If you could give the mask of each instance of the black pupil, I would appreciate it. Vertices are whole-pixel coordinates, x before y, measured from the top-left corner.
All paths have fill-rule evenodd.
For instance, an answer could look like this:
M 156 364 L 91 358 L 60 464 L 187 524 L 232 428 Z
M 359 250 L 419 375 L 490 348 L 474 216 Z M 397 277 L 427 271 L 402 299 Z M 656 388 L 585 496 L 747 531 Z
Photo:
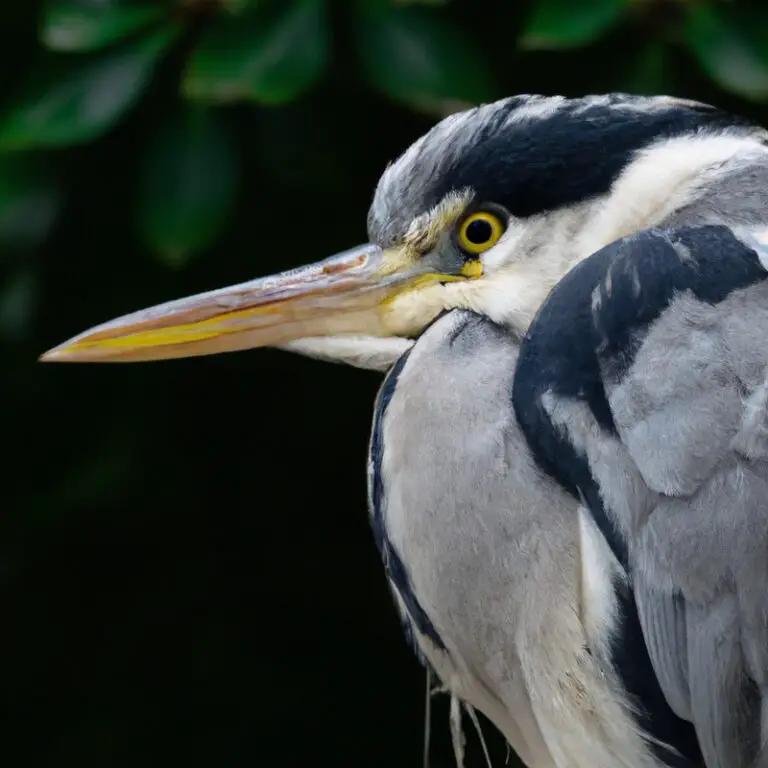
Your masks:
M 481 245 L 489 241 L 493 235 L 493 228 L 490 222 L 484 219 L 476 219 L 468 224 L 465 229 L 465 236 L 468 241 L 475 245 Z

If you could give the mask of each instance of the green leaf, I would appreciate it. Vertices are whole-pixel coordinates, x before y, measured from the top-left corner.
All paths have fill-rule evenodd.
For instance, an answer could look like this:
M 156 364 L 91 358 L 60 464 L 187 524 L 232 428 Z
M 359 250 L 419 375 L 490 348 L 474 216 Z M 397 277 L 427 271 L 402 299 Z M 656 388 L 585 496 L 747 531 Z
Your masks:
M 768 98 L 768 11 L 761 9 L 753 9 L 697 4 L 689 7 L 687 11 L 684 33 L 687 45 L 706 73 L 721 86 L 730 91 L 750 99 L 761 100 Z
M 394 7 L 388 8 L 361 8 L 357 16 L 357 46 L 367 76 L 374 87 L 391 98 L 425 113 L 443 115 L 470 105 L 492 100 L 496 95 L 494 85 L 482 54 L 470 41 L 438 14 L 429 9 L 415 6 Z
M 0 287 L 0 336 L 10 341 L 18 341 L 25 337 L 28 333 L 37 308 L 39 293 L 39 284 L 37 275 L 30 267 L 25 267 L 17 272 Z
M 45 6 L 40 37 L 44 45 L 53 50 L 65 52 L 84 52 L 98 49 L 120 40 L 162 18 L 167 13 L 161 6 L 123 2 L 119 0 L 53 0 Z
M 26 155 L 0 155 L 0 250 L 34 248 L 45 238 L 54 222 L 61 203 L 61 196 L 57 181 L 53 177 L 49 167 L 39 158 L 32 158 Z
M 225 226 L 236 194 L 237 178 L 237 162 L 228 133 L 220 122 L 219 113 L 206 107 L 185 105 L 154 138 L 146 154 L 139 192 L 138 209 L 138 225 L 142 239 L 170 265 L 181 266 L 193 253 L 210 245 Z
M 56 147 L 92 141 L 110 130 L 138 100 L 152 75 L 156 62 L 175 37 L 178 30 L 176 26 L 169 25 L 119 49 L 95 56 L 52 58 L 43 72 L 30 83 L 20 97 L 0 120 L 0 150 L 22 150 L 40 147 Z
M 251 100 L 264 104 L 278 104 L 292 101 L 311 87 L 322 74 L 328 58 L 330 32 L 324 0 L 284 0 L 275 7 L 259 8 L 235 17 L 223 17 L 209 30 L 191 56 L 183 81 L 183 93 L 190 99 L 221 103 L 245 100 Z
M 597 39 L 616 23 L 627 7 L 630 0 L 535 0 L 533 10 L 524 28 L 519 44 L 523 49 L 557 49 L 583 46 Z

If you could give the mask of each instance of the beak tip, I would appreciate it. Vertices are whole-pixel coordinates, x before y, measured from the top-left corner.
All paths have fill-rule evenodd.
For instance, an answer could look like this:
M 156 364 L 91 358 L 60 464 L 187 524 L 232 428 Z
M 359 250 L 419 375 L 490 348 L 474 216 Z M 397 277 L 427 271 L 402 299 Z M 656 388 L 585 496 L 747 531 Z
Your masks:
M 67 345 L 60 345 L 50 349 L 41 354 L 38 358 L 38 362 L 46 363 L 65 362 L 71 359 L 67 353 Z
M 379 309 L 391 290 L 389 273 L 379 272 L 383 251 L 377 246 L 368 244 L 344 252 L 323 261 L 275 275 L 171 301 L 129 314 L 94 327 L 40 354 L 36 361 L 43 363 L 144 362 L 279 345 L 292 339 L 351 333 L 379 335 L 384 328 Z

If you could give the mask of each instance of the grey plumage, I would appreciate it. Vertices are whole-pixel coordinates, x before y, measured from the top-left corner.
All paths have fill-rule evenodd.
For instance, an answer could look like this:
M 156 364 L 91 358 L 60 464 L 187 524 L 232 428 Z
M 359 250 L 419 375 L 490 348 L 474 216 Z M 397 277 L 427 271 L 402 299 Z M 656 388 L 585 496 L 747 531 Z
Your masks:
M 622 317 L 613 323 L 605 280 L 593 289 L 603 300 L 590 303 L 595 342 L 586 341 L 589 352 L 601 366 L 599 378 L 613 424 L 600 423 L 597 402 L 587 402 L 583 390 L 569 397 L 548 393 L 540 401 L 555 429 L 566 431 L 569 440 L 585 455 L 609 517 L 617 522 L 628 553 L 627 572 L 636 598 L 645 639 L 661 689 L 677 715 L 693 723 L 707 768 L 751 767 L 765 744 L 764 714 L 768 660 L 768 593 L 763 589 L 768 571 L 768 466 L 765 439 L 766 368 L 768 360 L 768 287 L 764 248 L 753 250 L 722 228 L 704 228 L 686 239 L 674 231 L 642 234 L 614 247 L 606 268 L 614 300 L 630 304 L 616 309 Z M 653 270 L 654 279 L 666 286 L 689 274 L 691 289 L 671 292 L 669 303 L 656 295 L 634 298 L 641 316 L 634 316 L 629 297 L 637 270 Z M 667 249 L 651 266 L 646 261 L 654 237 Z M 533 324 L 533 338 L 554 328 Z M 614 342 L 616 333 L 626 334 L 626 343 L 619 348 Z M 565 283 L 553 295 L 571 290 Z M 583 377 L 585 368 L 571 373 Z
M 432 666 L 451 689 L 485 713 L 503 731 L 521 757 L 532 765 L 552 765 L 534 716 L 521 662 L 529 645 L 537 645 L 540 634 L 560 635 L 551 646 L 568 648 L 567 633 L 573 633 L 578 609 L 574 587 L 578 580 L 577 530 L 567 522 L 575 514 L 575 504 L 552 481 L 541 482 L 507 405 L 517 350 L 515 339 L 482 318 L 469 314 L 453 313 L 433 325 L 418 342 L 400 374 L 398 387 L 382 415 L 383 449 L 378 468 L 385 485 L 382 511 L 388 537 L 408 566 L 414 591 L 448 647 L 443 653 L 421 634 L 416 635 Z M 570 611 L 545 610 L 555 596 L 559 607 Z M 487 563 L 494 563 L 492 579 L 485 572 Z M 529 514 L 533 508 L 543 512 L 539 520 Z M 545 595 L 528 588 L 539 583 Z
M 518 96 L 446 118 L 384 171 L 367 217 L 371 243 L 305 268 L 161 305 L 97 326 L 46 353 L 47 360 L 143 360 L 277 345 L 311 356 L 389 372 L 376 402 L 369 457 L 369 498 L 374 536 L 409 637 L 447 690 L 489 716 L 530 768 L 767 768 L 768 754 L 768 131 L 712 107 L 684 100 L 613 95 L 573 99 Z
M 711 768 L 752 767 L 765 741 L 763 703 L 768 665 L 768 525 L 768 480 L 766 414 L 768 347 L 768 288 L 761 277 L 750 276 L 715 305 L 683 290 L 646 323 L 627 317 L 620 376 L 614 359 L 603 358 L 600 375 L 616 430 L 606 432 L 581 390 L 566 398 L 547 391 L 539 402 L 553 425 L 582 454 L 626 552 L 626 561 L 605 546 L 604 529 L 593 526 L 589 501 L 572 494 L 532 457 L 532 444 L 508 411 L 518 350 L 539 332 L 536 324 L 524 338 L 475 316 L 451 313 L 418 339 L 383 413 L 383 449 L 377 468 L 385 488 L 378 513 L 409 574 L 409 586 L 446 646 L 442 651 L 416 630 L 420 648 L 448 686 L 491 718 L 529 766 L 702 765 Z M 768 164 L 761 130 L 755 130 L 756 141 L 727 162 L 710 165 L 655 225 L 726 223 L 736 231 L 768 225 Z M 449 165 L 477 135 L 459 132 L 466 115 L 434 131 L 446 144 L 425 138 L 380 185 L 370 218 L 372 233 L 394 238 L 433 177 L 445 170 L 424 159 L 429 150 L 447 149 L 440 162 Z M 620 589 L 631 589 L 652 668 L 671 714 L 650 712 L 651 720 L 636 716 L 655 701 L 653 693 L 630 691 L 612 643 L 627 641 Z M 609 264 L 590 301 L 597 336 L 600 315 L 629 297 Z M 636 269 L 642 249 L 624 264 L 635 308 L 642 314 L 659 297 L 647 295 L 648 277 Z M 668 230 L 658 230 L 678 261 L 690 261 L 695 271 L 702 254 Z M 696 735 L 677 738 L 674 720 L 666 730 L 648 723 L 672 714 L 695 726 Z M 574 319 L 563 309 L 545 321 L 546 334 L 560 334 Z M 714 244 L 726 283 L 734 243 Z M 534 101 L 531 109 L 554 115 L 564 102 Z M 395 586 L 395 597 L 409 622 L 408 612 Z M 670 748 L 653 746 L 669 735 Z M 756 245 L 747 229 L 741 242 Z M 766 272 L 753 252 L 755 270 Z M 657 280 L 667 280 L 657 264 Z
M 761 409 L 768 356 L 768 285 L 763 283 L 736 293 L 717 306 L 706 305 L 682 295 L 651 329 L 626 380 L 607 391 L 621 437 L 649 487 L 661 496 L 648 517 L 636 530 L 634 569 L 643 575 L 636 587 L 647 634 L 672 633 L 678 641 L 650 646 L 669 698 L 682 702 L 683 712 L 693 719 L 709 765 L 751 765 L 761 741 L 761 709 L 768 669 L 768 526 L 765 519 L 768 500 L 768 455 L 757 442 L 764 438 L 764 424 L 754 418 L 754 405 Z M 663 627 L 674 602 L 674 624 L 685 622 L 685 632 Z M 683 671 L 687 681 L 666 672 L 672 665 Z

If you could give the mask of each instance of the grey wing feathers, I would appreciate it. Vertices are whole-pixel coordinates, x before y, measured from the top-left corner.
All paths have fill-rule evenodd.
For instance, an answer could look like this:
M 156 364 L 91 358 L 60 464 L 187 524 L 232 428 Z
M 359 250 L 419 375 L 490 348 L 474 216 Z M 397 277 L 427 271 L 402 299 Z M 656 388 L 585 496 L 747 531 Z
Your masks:
M 618 434 L 649 488 L 662 496 L 630 544 L 634 588 L 651 657 L 667 699 L 680 715 L 693 722 L 708 768 L 750 765 L 760 748 L 763 688 L 766 673 L 768 586 L 763 578 L 768 554 L 768 464 L 754 447 L 761 440 L 762 418 L 747 406 L 762 395 L 768 361 L 768 290 L 760 275 L 752 285 L 738 287 L 717 303 L 697 298 L 694 286 L 676 295 L 649 326 L 630 366 L 620 375 L 604 382 Z M 725 262 L 739 251 L 739 243 L 730 243 L 718 256 Z M 695 260 L 702 256 L 688 249 L 687 258 Z M 739 448 L 752 446 L 749 457 Z M 702 239 L 698 248 L 710 247 Z
M 589 350 L 552 374 L 541 374 L 550 401 L 582 402 L 593 421 L 592 441 L 623 446 L 617 451 L 590 449 L 574 421 L 558 423 L 572 443 L 580 442 L 599 492 L 590 506 L 619 528 L 645 642 L 664 697 L 676 715 L 693 723 L 706 768 L 747 768 L 753 765 L 768 736 L 768 378 L 768 275 L 762 263 L 768 253 L 750 233 L 735 233 L 726 227 L 709 226 L 641 232 L 588 258 L 582 276 L 570 274 L 548 299 L 562 316 L 544 306 L 525 341 L 538 347 L 539 371 L 547 371 L 544 337 L 575 319 L 589 295 Z M 645 508 L 628 509 L 624 499 L 616 504 L 616 488 L 626 487 L 638 473 L 646 485 Z M 564 462 L 539 439 L 539 458 L 544 466 Z M 578 490 L 589 498 L 577 477 Z
M 659 589 L 644 576 L 642 568 L 635 576 L 633 585 L 637 606 L 647 645 L 662 689 L 673 711 L 681 718 L 692 721 L 690 697 L 685 600 L 681 594 L 673 589 Z

